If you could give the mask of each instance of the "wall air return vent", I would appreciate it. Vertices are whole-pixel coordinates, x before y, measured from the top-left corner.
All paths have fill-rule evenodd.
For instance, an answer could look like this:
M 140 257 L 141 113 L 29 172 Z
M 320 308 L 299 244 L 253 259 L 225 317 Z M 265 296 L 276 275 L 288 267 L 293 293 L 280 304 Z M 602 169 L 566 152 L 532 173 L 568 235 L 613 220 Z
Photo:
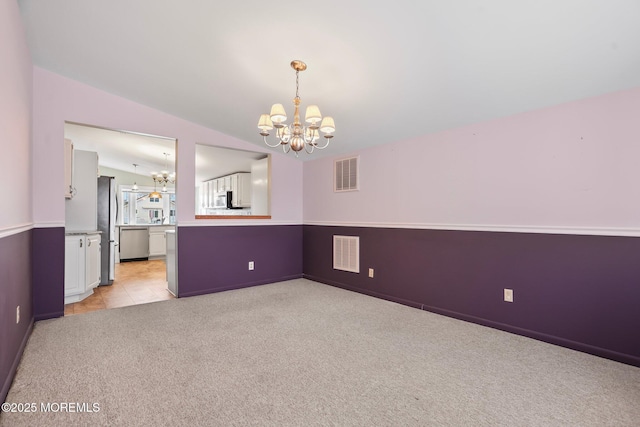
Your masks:
M 358 157 L 336 160 L 334 164 L 334 192 L 354 191 L 359 189 L 358 168 L 359 161 Z
M 359 237 L 355 236 L 347 236 L 333 235 L 333 269 L 359 273 Z

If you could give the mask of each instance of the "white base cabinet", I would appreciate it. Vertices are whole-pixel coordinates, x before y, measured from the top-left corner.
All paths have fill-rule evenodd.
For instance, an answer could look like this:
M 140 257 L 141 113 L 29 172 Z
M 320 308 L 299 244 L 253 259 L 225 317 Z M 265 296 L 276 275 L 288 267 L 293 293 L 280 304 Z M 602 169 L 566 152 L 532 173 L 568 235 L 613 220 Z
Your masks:
M 101 266 L 101 241 L 99 233 L 92 233 L 88 234 L 70 234 L 65 237 L 65 277 L 64 281 L 65 289 L 65 304 L 81 301 L 93 293 L 93 289 L 100 284 Z
M 162 257 L 166 255 L 166 249 L 167 245 L 166 240 L 166 236 L 165 232 L 169 230 L 173 230 L 176 228 L 173 226 L 149 226 L 149 257 Z

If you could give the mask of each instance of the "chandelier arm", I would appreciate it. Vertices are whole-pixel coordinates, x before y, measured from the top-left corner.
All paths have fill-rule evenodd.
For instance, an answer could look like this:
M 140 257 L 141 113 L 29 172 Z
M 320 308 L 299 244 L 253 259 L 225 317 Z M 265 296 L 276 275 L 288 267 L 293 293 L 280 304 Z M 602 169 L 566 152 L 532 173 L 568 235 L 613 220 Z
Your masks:
M 326 144 L 323 146 L 321 146 L 317 144 L 315 144 L 315 148 L 322 150 L 323 149 L 327 148 L 330 142 L 330 139 L 326 138 Z
M 283 151 L 285 154 L 289 154 L 288 153 L 291 149 L 290 145 L 288 144 L 282 144 Z
M 314 150 L 315 146 L 315 144 L 311 143 L 305 143 L 305 150 L 308 154 L 312 154 Z M 311 146 L 311 150 L 310 150 L 306 147 Z
M 277 144 L 272 145 L 267 142 L 267 136 L 263 136 L 263 137 L 265 144 L 272 148 L 274 148 L 280 145 L 281 145 L 281 141 L 278 140 L 276 143 Z

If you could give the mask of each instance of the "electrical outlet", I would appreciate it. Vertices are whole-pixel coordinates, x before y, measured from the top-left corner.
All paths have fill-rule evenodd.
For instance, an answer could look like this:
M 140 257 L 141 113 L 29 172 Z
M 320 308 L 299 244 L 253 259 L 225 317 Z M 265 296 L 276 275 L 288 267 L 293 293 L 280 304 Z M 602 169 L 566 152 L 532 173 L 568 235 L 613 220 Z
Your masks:
M 374 276 L 374 270 L 373 268 L 369 268 L 368 274 L 369 278 L 373 278 Z
M 20 321 L 20 308 L 19 304 L 16 308 L 16 323 L 17 325 Z
M 250 270 L 254 270 L 254 261 L 250 261 L 248 264 L 248 269 Z
M 514 301 L 513 290 L 511 289 L 504 289 L 504 301 L 507 302 L 512 302 Z

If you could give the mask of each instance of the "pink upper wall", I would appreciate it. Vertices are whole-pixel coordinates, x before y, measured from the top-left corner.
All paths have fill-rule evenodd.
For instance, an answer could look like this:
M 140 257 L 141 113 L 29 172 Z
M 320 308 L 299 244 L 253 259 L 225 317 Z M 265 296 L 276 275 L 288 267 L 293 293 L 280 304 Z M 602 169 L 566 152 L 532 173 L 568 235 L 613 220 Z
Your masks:
M 30 141 L 31 131 L 32 65 L 17 1 L 1 1 L 0 7 L 0 77 L 0 169 L 4 178 L 2 189 L 2 209 L 0 209 L 0 233 L 18 227 L 30 226 L 32 221 L 31 208 L 31 150 Z
M 637 88 L 439 133 L 383 145 L 356 153 L 360 158 L 360 192 L 337 193 L 332 192 L 333 157 L 304 163 L 304 223 L 339 223 L 481 229 L 491 227 L 601 228 L 626 229 L 622 233 L 640 234 L 640 88 Z
M 65 219 L 63 163 L 64 122 L 68 121 L 108 128 L 176 138 L 178 142 L 177 157 L 177 219 L 179 225 L 230 225 L 229 221 L 213 220 L 194 220 L 195 211 L 194 206 L 195 144 L 199 143 L 268 152 L 260 147 L 117 96 L 34 66 L 34 124 L 33 129 L 34 153 L 34 220 L 37 226 L 61 226 Z M 259 223 L 277 223 L 298 224 L 302 223 L 302 162 L 275 152 L 272 156 L 271 208 L 272 220 L 253 221 Z M 246 219 L 241 224 L 249 224 Z

